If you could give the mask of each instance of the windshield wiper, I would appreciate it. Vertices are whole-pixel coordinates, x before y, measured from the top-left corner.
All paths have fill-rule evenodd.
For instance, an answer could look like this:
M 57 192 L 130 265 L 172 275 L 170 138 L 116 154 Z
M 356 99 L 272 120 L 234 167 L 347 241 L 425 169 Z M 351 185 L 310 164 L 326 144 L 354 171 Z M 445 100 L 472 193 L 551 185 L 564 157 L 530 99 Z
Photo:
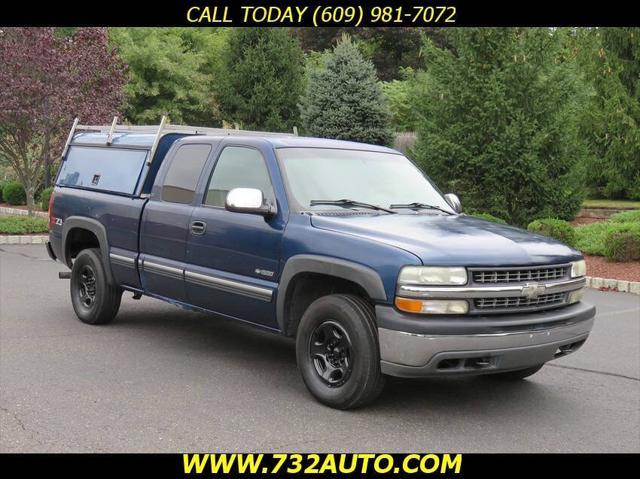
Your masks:
M 398 209 L 402 208 L 411 209 L 428 209 L 440 211 L 450 215 L 453 213 L 438 206 L 422 203 L 416 202 L 411 203 L 401 204 L 391 204 L 390 207 L 392 209 Z
M 383 211 L 392 214 L 396 214 L 397 212 L 380 206 L 363 202 L 347 199 L 342 199 L 338 200 L 310 200 L 310 206 L 323 205 L 334 205 L 344 207 L 346 208 L 351 207 L 358 207 L 381 211 Z

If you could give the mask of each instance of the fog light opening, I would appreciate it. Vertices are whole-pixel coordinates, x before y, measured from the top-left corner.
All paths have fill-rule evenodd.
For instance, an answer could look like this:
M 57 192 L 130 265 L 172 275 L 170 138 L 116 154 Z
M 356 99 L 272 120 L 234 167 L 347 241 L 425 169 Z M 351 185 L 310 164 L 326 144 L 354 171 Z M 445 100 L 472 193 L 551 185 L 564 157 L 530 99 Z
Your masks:
M 460 365 L 461 360 L 459 359 L 451 358 L 453 359 L 445 359 L 440 361 L 437 366 L 438 369 L 446 370 L 449 369 L 457 369 Z
M 469 358 L 465 360 L 465 368 L 481 369 L 489 367 L 492 365 L 492 358 L 488 357 L 481 357 L 479 358 Z
M 558 358 L 569 354 L 574 352 L 583 345 L 586 340 L 582 340 L 580 341 L 560 346 L 554 355 L 554 358 Z

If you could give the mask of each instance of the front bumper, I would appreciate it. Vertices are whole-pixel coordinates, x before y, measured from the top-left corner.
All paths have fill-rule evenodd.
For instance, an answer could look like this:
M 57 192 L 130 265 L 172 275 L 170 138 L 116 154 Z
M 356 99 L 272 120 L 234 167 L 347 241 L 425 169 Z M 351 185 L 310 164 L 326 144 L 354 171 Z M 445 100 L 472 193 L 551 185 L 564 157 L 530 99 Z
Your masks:
M 404 377 L 420 377 L 450 375 L 482 374 L 521 369 L 544 363 L 577 350 L 585 341 L 593 326 L 596 307 L 583 303 L 573 305 L 555 310 L 535 313 L 478 317 L 423 317 L 401 313 L 391 306 L 376 306 L 382 372 L 389 375 Z

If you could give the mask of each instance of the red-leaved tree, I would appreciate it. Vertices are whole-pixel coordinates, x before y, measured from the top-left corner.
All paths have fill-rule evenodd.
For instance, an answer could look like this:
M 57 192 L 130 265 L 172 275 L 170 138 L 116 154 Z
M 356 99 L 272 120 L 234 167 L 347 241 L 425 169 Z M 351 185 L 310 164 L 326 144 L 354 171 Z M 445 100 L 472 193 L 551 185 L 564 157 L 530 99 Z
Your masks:
M 0 160 L 11 167 L 26 190 L 29 212 L 33 210 L 35 193 L 43 182 L 48 183 L 49 166 L 60 154 L 74 117 L 79 117 L 82 123 L 107 123 L 117 114 L 123 100 L 122 88 L 126 80 L 125 67 L 113 49 L 109 47 L 106 29 L 98 28 L 82 28 L 77 30 L 72 37 L 57 36 L 54 28 L 2 28 L 0 34 Z

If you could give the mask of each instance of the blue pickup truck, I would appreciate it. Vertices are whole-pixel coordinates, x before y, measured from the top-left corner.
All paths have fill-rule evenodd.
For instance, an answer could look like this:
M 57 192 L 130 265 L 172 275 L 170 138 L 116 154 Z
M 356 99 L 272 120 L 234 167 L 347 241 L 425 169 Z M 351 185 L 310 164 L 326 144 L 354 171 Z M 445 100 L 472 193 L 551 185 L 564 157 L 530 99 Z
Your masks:
M 118 127 L 115 121 L 111 127 L 74 126 L 65 147 L 49 209 L 50 224 L 49 255 L 71 268 L 59 276 L 70 279 L 71 304 L 80 321 L 95 325 L 109 323 L 117 315 L 123 292 L 160 299 L 182 307 L 242 321 L 295 339 L 297 362 L 304 383 L 315 398 L 334 408 L 347 409 L 369 404 L 382 391 L 385 376 L 428 377 L 481 374 L 504 379 L 520 379 L 536 373 L 546 362 L 575 351 L 585 342 L 593 325 L 595 308 L 583 302 L 586 264 L 579 252 L 550 238 L 465 215 L 455 194 L 444 195 L 407 157 L 387 147 L 291 135 L 171 126 L 148 127 Z

